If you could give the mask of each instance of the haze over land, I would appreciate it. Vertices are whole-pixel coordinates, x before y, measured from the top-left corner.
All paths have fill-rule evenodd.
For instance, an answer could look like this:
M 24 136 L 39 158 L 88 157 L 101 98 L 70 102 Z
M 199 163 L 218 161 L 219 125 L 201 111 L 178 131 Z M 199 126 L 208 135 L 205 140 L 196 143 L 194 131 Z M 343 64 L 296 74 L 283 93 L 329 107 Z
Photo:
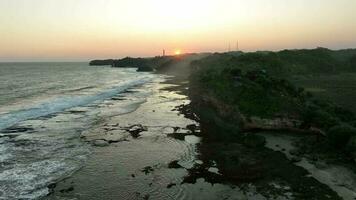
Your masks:
M 137 0 L 109 0 L 105 1 L 93 0 L 35 0 L 31 1 L 23 0 L 1 0 L 0 5 L 0 61 L 51 61 L 86 60 L 96 58 L 105 58 L 129 56 L 152 56 L 161 54 L 162 49 L 166 49 L 168 54 L 173 54 L 178 48 L 183 52 L 226 51 L 230 42 L 231 49 L 235 49 L 236 40 L 240 40 L 240 49 L 244 51 L 289 49 L 294 48 L 313 48 L 319 46 L 327 47 L 333 49 L 350 48 L 356 46 L 356 31 L 355 14 L 356 1 L 352 0 L 254 0 L 250 1 L 234 0 L 197 0 L 193 1 L 183 0 L 178 1 L 164 0 L 141 1 Z

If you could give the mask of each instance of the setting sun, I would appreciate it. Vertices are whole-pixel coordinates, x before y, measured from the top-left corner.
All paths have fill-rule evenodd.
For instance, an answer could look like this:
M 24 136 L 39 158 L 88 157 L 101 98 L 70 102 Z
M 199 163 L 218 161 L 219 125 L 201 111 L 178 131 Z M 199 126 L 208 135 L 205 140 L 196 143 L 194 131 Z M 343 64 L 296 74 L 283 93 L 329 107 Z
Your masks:
M 175 49 L 175 55 L 181 55 L 181 50 L 177 49 L 176 51 Z

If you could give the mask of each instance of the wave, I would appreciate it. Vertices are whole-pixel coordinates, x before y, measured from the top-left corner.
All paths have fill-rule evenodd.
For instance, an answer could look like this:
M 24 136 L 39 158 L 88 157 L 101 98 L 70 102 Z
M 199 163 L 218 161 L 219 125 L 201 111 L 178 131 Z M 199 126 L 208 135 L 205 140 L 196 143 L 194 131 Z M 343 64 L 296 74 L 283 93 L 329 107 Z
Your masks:
M 0 115 L 0 131 L 4 129 L 8 128 L 22 121 L 23 121 L 49 115 L 60 112 L 73 107 L 82 106 L 86 105 L 107 99 L 125 91 L 130 88 L 149 82 L 153 78 L 150 76 L 146 76 L 133 80 L 124 81 L 111 89 L 98 93 L 94 95 L 76 96 L 66 96 L 58 97 L 52 100 L 48 100 L 47 102 L 41 103 L 30 108 L 13 111 Z

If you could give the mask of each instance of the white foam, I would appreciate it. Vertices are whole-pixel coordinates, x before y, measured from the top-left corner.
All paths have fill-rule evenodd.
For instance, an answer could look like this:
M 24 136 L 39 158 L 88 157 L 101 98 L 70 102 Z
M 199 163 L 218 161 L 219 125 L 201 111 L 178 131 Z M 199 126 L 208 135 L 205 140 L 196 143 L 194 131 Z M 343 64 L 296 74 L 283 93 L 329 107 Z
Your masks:
M 72 96 L 62 96 L 52 100 L 45 102 L 41 103 L 30 108 L 19 110 L 14 111 L 4 114 L 0 115 L 0 130 L 7 128 L 17 123 L 22 121 L 52 114 L 74 107 L 79 106 L 87 105 L 95 102 L 104 100 L 114 96 L 132 87 L 144 84 L 152 79 L 152 76 L 146 75 L 147 76 L 142 76 L 132 80 L 123 81 L 112 89 L 92 95 Z
M 2 197 L 9 199 L 32 199 L 40 197 L 45 195 L 48 193 L 48 189 L 46 187 L 47 184 L 52 181 L 68 172 L 76 170 L 77 166 L 73 165 L 69 165 L 65 160 L 45 160 L 25 165 L 19 165 L 11 169 L 6 170 L 0 173 L 0 192 L 2 193 Z
M 11 112 L 0 114 L 0 130 L 15 125 L 32 128 L 34 130 L 30 133 L 16 133 L 16 137 L 8 137 L 4 133 L 0 138 L 0 177 L 0 199 L 35 199 L 40 198 L 48 194 L 48 184 L 59 180 L 70 175 L 82 166 L 87 159 L 90 152 L 90 146 L 82 142 L 79 137 L 80 132 L 92 126 L 95 121 L 103 118 L 134 111 L 144 102 L 150 93 L 146 91 L 139 91 L 136 93 L 126 93 L 123 101 L 114 101 L 110 98 L 128 89 L 155 80 L 156 75 L 141 73 L 134 76 L 128 76 L 129 80 L 123 80 L 119 83 L 115 82 L 112 87 L 97 87 L 94 92 L 76 93 L 62 93 L 51 99 L 41 97 L 29 104 L 29 101 L 11 109 L 5 108 L 1 108 Z M 39 117 L 48 115 L 56 113 L 54 117 L 44 119 Z M 66 112 L 73 109 L 83 111 L 76 113 Z M 23 109 L 18 109 L 23 105 Z

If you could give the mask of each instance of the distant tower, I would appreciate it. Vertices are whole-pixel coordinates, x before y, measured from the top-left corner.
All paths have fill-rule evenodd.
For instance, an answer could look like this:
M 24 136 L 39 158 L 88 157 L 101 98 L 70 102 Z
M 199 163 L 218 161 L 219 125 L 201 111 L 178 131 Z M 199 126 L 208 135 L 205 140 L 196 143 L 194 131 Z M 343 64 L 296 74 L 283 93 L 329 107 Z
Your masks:
M 231 44 L 229 42 L 228 51 L 229 53 L 231 50 Z
M 165 54 L 165 49 L 163 49 L 163 54 L 162 54 L 164 58 Z
M 239 41 L 237 39 L 236 47 L 236 51 L 239 51 Z

